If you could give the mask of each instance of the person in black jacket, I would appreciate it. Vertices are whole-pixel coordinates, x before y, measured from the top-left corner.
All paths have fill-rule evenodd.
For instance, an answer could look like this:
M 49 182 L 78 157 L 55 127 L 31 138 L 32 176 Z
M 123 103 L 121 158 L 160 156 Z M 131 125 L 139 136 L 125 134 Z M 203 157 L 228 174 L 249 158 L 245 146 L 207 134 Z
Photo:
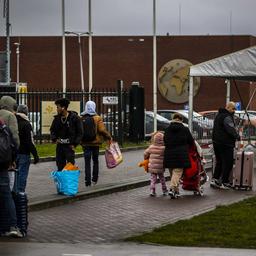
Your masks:
M 67 162 L 74 164 L 75 162 L 75 148 L 81 141 L 83 134 L 83 130 L 82 123 L 77 113 L 72 111 L 67 110 L 70 102 L 67 98 L 62 98 L 55 101 L 57 108 L 57 114 L 54 119 L 50 128 L 51 138 L 53 142 L 57 144 L 56 151 L 56 162 L 58 171 L 62 171 Z
M 33 133 L 32 126 L 28 118 L 28 107 L 25 105 L 19 105 L 17 109 L 16 118 L 17 118 L 19 134 L 20 141 L 20 145 L 18 149 L 18 152 L 16 161 L 18 172 L 18 182 L 17 187 L 19 192 L 25 192 L 28 174 L 31 160 L 30 154 L 31 152 L 34 158 L 34 164 L 38 163 L 39 159 L 38 155 L 33 139 Z
M 236 109 L 234 102 L 230 102 L 226 104 L 226 108 L 220 108 L 216 117 L 215 116 L 212 138 L 214 151 L 216 159 L 216 164 L 212 180 L 210 184 L 211 187 L 226 189 L 229 189 L 230 187 L 229 179 L 230 173 L 233 167 L 234 149 L 236 140 L 240 140 L 240 136 L 236 130 L 234 119 L 233 117 Z
M 184 168 L 188 168 L 191 166 L 189 158 L 189 146 L 192 146 L 194 144 L 194 140 L 188 128 L 182 123 L 183 119 L 182 115 L 178 113 L 174 113 L 173 118 L 168 128 L 166 128 L 164 136 L 165 151 L 164 152 L 164 167 L 169 169 L 171 178 L 169 195 L 170 195 L 172 199 L 178 198 L 180 196 L 179 191 L 179 181 L 182 176 Z

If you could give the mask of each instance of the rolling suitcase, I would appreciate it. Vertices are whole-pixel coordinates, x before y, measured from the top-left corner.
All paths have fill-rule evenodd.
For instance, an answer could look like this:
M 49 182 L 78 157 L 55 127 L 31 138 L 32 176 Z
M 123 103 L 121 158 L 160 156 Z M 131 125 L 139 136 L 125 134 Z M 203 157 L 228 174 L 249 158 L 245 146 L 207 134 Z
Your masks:
M 11 170 L 9 171 L 14 172 L 14 180 L 15 178 L 14 184 L 10 184 L 10 185 L 12 189 L 12 194 L 14 202 L 16 209 L 17 225 L 21 232 L 22 232 L 23 236 L 27 236 L 28 220 L 28 203 L 27 194 L 23 192 L 17 192 L 17 183 L 18 175 L 17 170 Z M 0 234 L 4 234 L 5 232 L 9 231 L 10 227 L 7 209 L 6 208 L 2 199 L 0 201 L 0 210 L 1 208 L 0 215 Z
M 254 166 L 253 165 L 254 157 L 254 153 L 252 152 L 239 151 L 236 153 L 235 164 L 235 165 L 233 169 L 233 186 L 236 190 L 237 189 L 251 190 L 253 186 L 253 170 Z

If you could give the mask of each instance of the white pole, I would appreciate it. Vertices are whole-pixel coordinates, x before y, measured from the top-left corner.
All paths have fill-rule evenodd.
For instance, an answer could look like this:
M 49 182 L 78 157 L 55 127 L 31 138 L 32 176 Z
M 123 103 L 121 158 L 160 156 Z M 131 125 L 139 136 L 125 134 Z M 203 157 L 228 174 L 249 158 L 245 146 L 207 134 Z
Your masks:
M 191 75 L 189 78 L 189 116 L 188 114 L 189 118 L 188 122 L 190 131 L 193 132 L 193 121 L 192 123 L 193 115 L 193 78 Z
M 81 35 L 82 34 L 78 33 L 78 36 L 79 50 L 80 66 L 81 83 L 81 89 L 83 93 L 84 91 L 84 82 L 83 67 L 82 53 L 81 40 Z
M 157 89 L 156 72 L 156 63 L 157 53 L 156 36 L 156 0 L 153 0 L 153 103 L 154 121 L 154 132 L 157 131 L 157 121 L 156 117 L 157 111 Z
M 4 8 L 5 6 L 6 23 L 6 52 L 7 56 L 6 71 L 6 80 L 8 85 L 10 85 L 11 80 L 10 73 L 10 40 L 10 27 L 11 25 L 9 21 L 10 10 L 9 7 L 9 0 L 6 0 L 5 4 Z
M 91 99 L 91 93 L 90 95 L 92 88 L 93 84 L 92 61 L 92 35 L 91 12 L 91 0 L 88 0 L 88 35 L 89 33 L 88 42 L 89 60 L 89 99 Z
M 181 35 L 181 4 L 179 4 L 179 35 Z
M 62 84 L 64 96 L 65 98 L 66 88 L 66 54 L 65 37 L 65 0 L 62 0 Z
M 226 79 L 225 82 L 227 86 L 226 99 L 226 105 L 229 101 L 230 103 L 230 79 Z
M 17 69 L 16 67 L 17 72 L 16 75 L 17 73 L 16 78 L 16 83 L 19 84 L 19 72 L 20 74 L 19 69 L 20 64 L 19 66 L 20 52 L 20 48 L 19 50 L 20 43 L 17 42 L 13 44 L 17 45 L 16 46 L 16 52 L 17 64 L 16 62 Z

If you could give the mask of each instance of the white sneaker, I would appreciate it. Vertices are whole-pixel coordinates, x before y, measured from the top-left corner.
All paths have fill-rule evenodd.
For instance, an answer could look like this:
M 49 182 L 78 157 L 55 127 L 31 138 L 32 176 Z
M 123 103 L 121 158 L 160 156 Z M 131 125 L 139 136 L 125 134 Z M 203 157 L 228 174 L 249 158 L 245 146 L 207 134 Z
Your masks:
M 10 237 L 18 238 L 22 238 L 23 236 L 22 232 L 18 229 L 20 228 L 14 227 L 10 227 L 10 231 L 6 232 L 5 235 L 5 236 Z
M 232 187 L 228 184 L 225 183 L 221 184 L 222 185 L 218 188 L 225 190 L 230 190 L 231 188 Z
M 156 196 L 156 192 L 152 191 L 151 190 L 150 195 L 151 197 L 155 197 Z
M 220 188 L 221 184 L 217 181 L 219 180 L 213 179 L 212 179 L 210 183 L 210 187 L 216 188 Z

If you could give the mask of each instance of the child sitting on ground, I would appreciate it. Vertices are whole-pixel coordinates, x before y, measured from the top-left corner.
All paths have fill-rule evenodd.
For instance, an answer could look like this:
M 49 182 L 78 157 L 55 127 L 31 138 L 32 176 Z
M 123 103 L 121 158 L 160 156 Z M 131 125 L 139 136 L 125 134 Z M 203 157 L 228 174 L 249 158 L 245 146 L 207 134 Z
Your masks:
M 152 140 L 151 138 L 152 144 L 145 150 L 144 155 L 144 159 L 149 159 L 148 170 L 148 171 L 151 175 L 150 192 L 150 196 L 156 196 L 156 189 L 157 177 L 158 177 L 162 186 L 163 196 L 167 195 L 168 193 L 167 187 L 165 181 L 163 164 L 164 152 L 165 147 L 164 144 L 163 139 L 164 135 L 160 132 L 157 132 L 152 135 Z

